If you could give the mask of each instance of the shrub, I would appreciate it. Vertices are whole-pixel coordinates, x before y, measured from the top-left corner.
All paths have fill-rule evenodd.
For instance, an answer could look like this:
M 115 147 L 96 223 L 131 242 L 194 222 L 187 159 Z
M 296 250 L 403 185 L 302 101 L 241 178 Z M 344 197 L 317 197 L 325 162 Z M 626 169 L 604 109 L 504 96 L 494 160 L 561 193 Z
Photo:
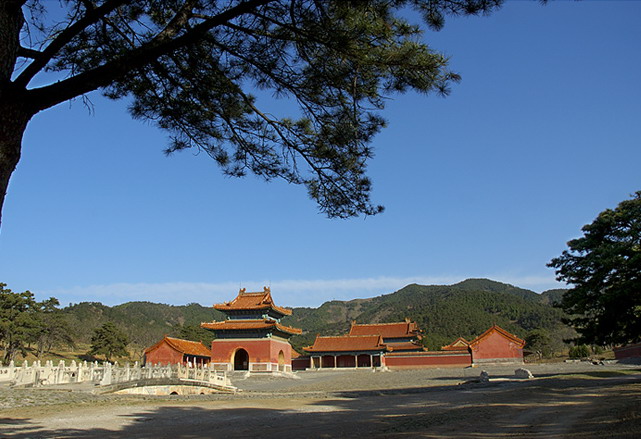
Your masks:
M 570 348 L 569 353 L 569 357 L 575 359 L 582 358 L 586 358 L 590 356 L 590 348 L 586 345 L 578 345 Z

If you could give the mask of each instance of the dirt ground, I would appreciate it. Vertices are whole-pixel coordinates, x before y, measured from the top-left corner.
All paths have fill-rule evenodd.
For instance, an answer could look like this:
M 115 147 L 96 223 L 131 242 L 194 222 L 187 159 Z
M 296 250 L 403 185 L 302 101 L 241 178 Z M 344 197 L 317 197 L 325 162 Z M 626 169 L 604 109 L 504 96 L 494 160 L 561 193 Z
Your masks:
M 528 365 L 536 379 L 513 380 L 513 368 L 486 368 L 492 378 L 489 383 L 468 382 L 480 375 L 480 369 L 379 372 L 359 371 L 300 372 L 297 379 L 254 377 L 247 379 L 236 378 L 234 383 L 243 391 L 235 395 L 206 395 L 183 397 L 84 396 L 80 398 L 64 397 L 64 393 L 37 389 L 20 392 L 13 407 L 0 410 L 0 438 L 253 438 L 333 438 L 356 437 L 393 438 L 590 438 L 594 437 L 639 438 L 641 430 L 641 369 L 637 367 L 577 365 Z M 20 400 L 27 397 L 40 403 L 20 406 Z M 5 395 L 18 391 L 4 389 Z

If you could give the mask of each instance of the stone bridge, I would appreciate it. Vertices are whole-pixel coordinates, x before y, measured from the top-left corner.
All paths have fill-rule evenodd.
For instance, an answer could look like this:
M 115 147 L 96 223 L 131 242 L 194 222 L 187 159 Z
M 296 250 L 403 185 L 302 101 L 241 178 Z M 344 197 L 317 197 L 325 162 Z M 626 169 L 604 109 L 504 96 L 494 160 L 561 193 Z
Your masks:
M 43 365 L 37 360 L 30 367 L 26 361 L 20 366 L 15 366 L 12 361 L 7 367 L 0 367 L 0 383 L 7 383 L 13 386 L 25 386 L 36 387 L 79 383 L 92 383 L 96 386 L 94 392 L 99 393 L 110 392 L 156 394 L 196 394 L 222 392 L 235 392 L 236 388 L 231 383 L 225 372 L 218 372 L 205 366 L 190 367 L 178 364 L 172 365 L 151 365 L 143 367 L 136 362 L 133 366 L 128 363 L 123 366 L 109 363 L 87 362 L 78 363 L 73 360 L 69 366 L 62 360 L 56 366 L 49 360 Z

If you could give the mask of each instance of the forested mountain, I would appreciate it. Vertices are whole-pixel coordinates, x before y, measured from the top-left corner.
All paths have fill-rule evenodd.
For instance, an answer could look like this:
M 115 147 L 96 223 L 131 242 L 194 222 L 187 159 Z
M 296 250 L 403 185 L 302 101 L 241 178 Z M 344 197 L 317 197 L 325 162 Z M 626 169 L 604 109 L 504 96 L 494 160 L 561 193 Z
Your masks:
M 352 320 L 362 323 L 393 322 L 408 318 L 418 323 L 425 333 L 425 345 L 431 349 L 437 349 L 461 336 L 471 340 L 495 323 L 524 339 L 534 329 L 548 330 L 558 346 L 563 340 L 574 336 L 573 331 L 560 321 L 564 316 L 562 311 L 549 305 L 551 296 L 547 294 L 540 295 L 532 291 L 485 279 L 469 279 L 460 283 L 449 286 L 427 286 L 411 284 L 393 293 L 365 300 L 356 300 L 344 302 L 337 301 L 327 302 L 317 309 L 295 309 L 293 315 L 283 320 L 287 324 L 304 328 L 304 335 L 292 337 L 292 344 L 297 348 L 311 343 L 317 333 L 328 335 L 346 333 Z
M 574 335 L 573 331 L 561 322 L 563 315 L 562 311 L 550 305 L 560 299 L 564 290 L 551 290 L 542 294 L 510 285 L 485 279 L 469 279 L 451 286 L 427 286 L 411 284 L 393 293 L 373 298 L 326 302 L 318 308 L 293 308 L 293 315 L 284 318 L 282 323 L 303 329 L 303 335 L 292 337 L 292 343 L 298 350 L 312 343 L 316 335 L 335 335 L 347 333 L 352 320 L 362 323 L 393 322 L 408 318 L 417 322 L 425 334 L 425 344 L 431 349 L 437 349 L 461 336 L 471 340 L 495 323 L 521 337 L 526 337 L 530 331 L 540 329 L 547 330 L 557 345 Z M 179 336 L 181 326 L 195 326 L 202 322 L 223 319 L 223 314 L 210 307 L 205 307 L 194 303 L 183 306 L 173 306 L 148 302 L 132 302 L 110 307 L 97 303 L 82 303 L 65 308 L 64 312 L 71 325 L 74 338 L 82 342 L 88 342 L 94 329 L 107 321 L 112 321 L 128 334 L 133 343 L 141 347 L 149 346 L 166 334 Z

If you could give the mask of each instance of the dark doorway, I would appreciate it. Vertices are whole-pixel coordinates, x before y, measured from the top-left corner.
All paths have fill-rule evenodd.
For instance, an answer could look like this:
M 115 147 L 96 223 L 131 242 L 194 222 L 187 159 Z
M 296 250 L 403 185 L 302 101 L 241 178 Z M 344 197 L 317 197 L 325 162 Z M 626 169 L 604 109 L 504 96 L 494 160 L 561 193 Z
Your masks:
M 246 350 L 242 349 L 238 349 L 235 353 L 234 358 L 234 370 L 249 370 L 249 356 Z

